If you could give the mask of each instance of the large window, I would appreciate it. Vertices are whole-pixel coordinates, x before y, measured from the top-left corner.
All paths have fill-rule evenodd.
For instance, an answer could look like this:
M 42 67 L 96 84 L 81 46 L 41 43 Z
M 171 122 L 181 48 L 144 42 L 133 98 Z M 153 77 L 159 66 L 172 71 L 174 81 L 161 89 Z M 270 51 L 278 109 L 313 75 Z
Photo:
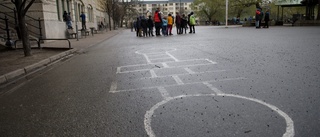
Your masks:
M 93 9 L 91 5 L 89 5 L 87 9 L 89 10 L 87 10 L 88 12 L 88 18 L 90 22 L 93 22 L 94 18 L 93 11 Z

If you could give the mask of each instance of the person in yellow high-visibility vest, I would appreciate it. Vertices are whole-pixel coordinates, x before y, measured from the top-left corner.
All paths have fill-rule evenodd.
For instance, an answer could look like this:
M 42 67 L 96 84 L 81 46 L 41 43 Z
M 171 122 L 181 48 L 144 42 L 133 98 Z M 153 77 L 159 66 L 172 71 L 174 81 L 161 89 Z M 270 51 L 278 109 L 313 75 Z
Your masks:
M 190 32 L 188 33 L 195 33 L 195 26 L 196 22 L 195 18 L 193 14 L 193 12 L 191 12 L 190 15 L 189 23 L 190 27 Z

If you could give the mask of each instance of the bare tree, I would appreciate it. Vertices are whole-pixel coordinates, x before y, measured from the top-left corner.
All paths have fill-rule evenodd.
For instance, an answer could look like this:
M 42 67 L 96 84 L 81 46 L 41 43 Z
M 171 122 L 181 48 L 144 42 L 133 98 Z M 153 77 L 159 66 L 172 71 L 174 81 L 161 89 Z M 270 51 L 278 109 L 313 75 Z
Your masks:
M 192 8 L 195 9 L 196 9 L 196 14 L 201 17 L 203 17 L 208 21 L 213 21 L 214 16 L 221 11 L 224 7 L 224 1 L 218 0 L 195 0 L 193 4 L 192 3 Z
M 31 56 L 31 48 L 29 40 L 29 34 L 26 26 L 26 22 L 25 17 L 28 10 L 34 2 L 36 0 L 11 0 L 11 1 L 15 6 L 17 10 L 18 24 L 21 36 L 24 51 L 24 55 L 27 56 Z
M 254 5 L 259 6 L 257 5 L 261 5 L 258 3 L 263 1 L 261 0 L 231 0 L 230 3 L 232 5 L 229 5 L 233 8 L 233 12 L 237 15 L 235 16 L 240 17 L 243 12 L 245 9 L 250 7 Z
M 119 6 L 121 11 L 120 14 L 121 12 L 120 17 L 121 15 L 120 20 L 120 26 L 123 26 L 123 22 L 126 18 L 127 19 L 126 22 L 127 22 L 129 18 L 132 18 L 132 15 L 135 15 L 131 13 L 136 13 L 137 15 L 137 10 L 134 8 L 133 7 L 136 3 L 136 1 L 121 0 L 123 1 L 120 4 L 119 2 L 120 6 Z

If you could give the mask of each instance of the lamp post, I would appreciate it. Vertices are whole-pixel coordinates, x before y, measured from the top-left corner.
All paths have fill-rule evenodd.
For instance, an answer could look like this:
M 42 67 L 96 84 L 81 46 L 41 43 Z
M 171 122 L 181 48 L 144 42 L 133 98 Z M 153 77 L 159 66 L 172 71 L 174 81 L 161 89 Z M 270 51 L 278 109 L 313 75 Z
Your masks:
M 228 28 L 228 0 L 226 0 L 226 28 Z
M 181 0 L 180 0 L 179 8 L 179 12 L 181 16 Z

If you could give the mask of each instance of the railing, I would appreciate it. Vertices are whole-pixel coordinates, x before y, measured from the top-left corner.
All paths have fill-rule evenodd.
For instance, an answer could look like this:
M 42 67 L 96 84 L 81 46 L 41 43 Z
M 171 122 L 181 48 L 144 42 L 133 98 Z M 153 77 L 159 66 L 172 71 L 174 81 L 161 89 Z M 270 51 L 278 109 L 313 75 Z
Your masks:
M 6 31 L 10 31 L 9 27 L 10 28 L 16 30 L 16 31 L 18 35 L 19 39 L 21 39 L 21 36 L 19 30 L 17 17 L 17 13 L 15 9 L 10 7 L 3 4 L 0 4 L 0 9 L 3 8 L 9 11 L 10 12 L 3 12 L 6 10 L 0 11 L 0 14 L 3 14 L 6 19 L 0 18 L 0 20 L 5 20 L 3 21 L 8 22 L 8 25 L 6 25 Z M 42 33 L 41 23 L 41 19 L 40 18 L 38 19 L 32 17 L 28 15 L 25 16 L 25 17 L 27 29 L 31 37 L 35 37 L 39 39 L 43 38 Z M 6 40 L 10 39 L 10 38 L 9 34 L 6 39 L 5 37 Z

